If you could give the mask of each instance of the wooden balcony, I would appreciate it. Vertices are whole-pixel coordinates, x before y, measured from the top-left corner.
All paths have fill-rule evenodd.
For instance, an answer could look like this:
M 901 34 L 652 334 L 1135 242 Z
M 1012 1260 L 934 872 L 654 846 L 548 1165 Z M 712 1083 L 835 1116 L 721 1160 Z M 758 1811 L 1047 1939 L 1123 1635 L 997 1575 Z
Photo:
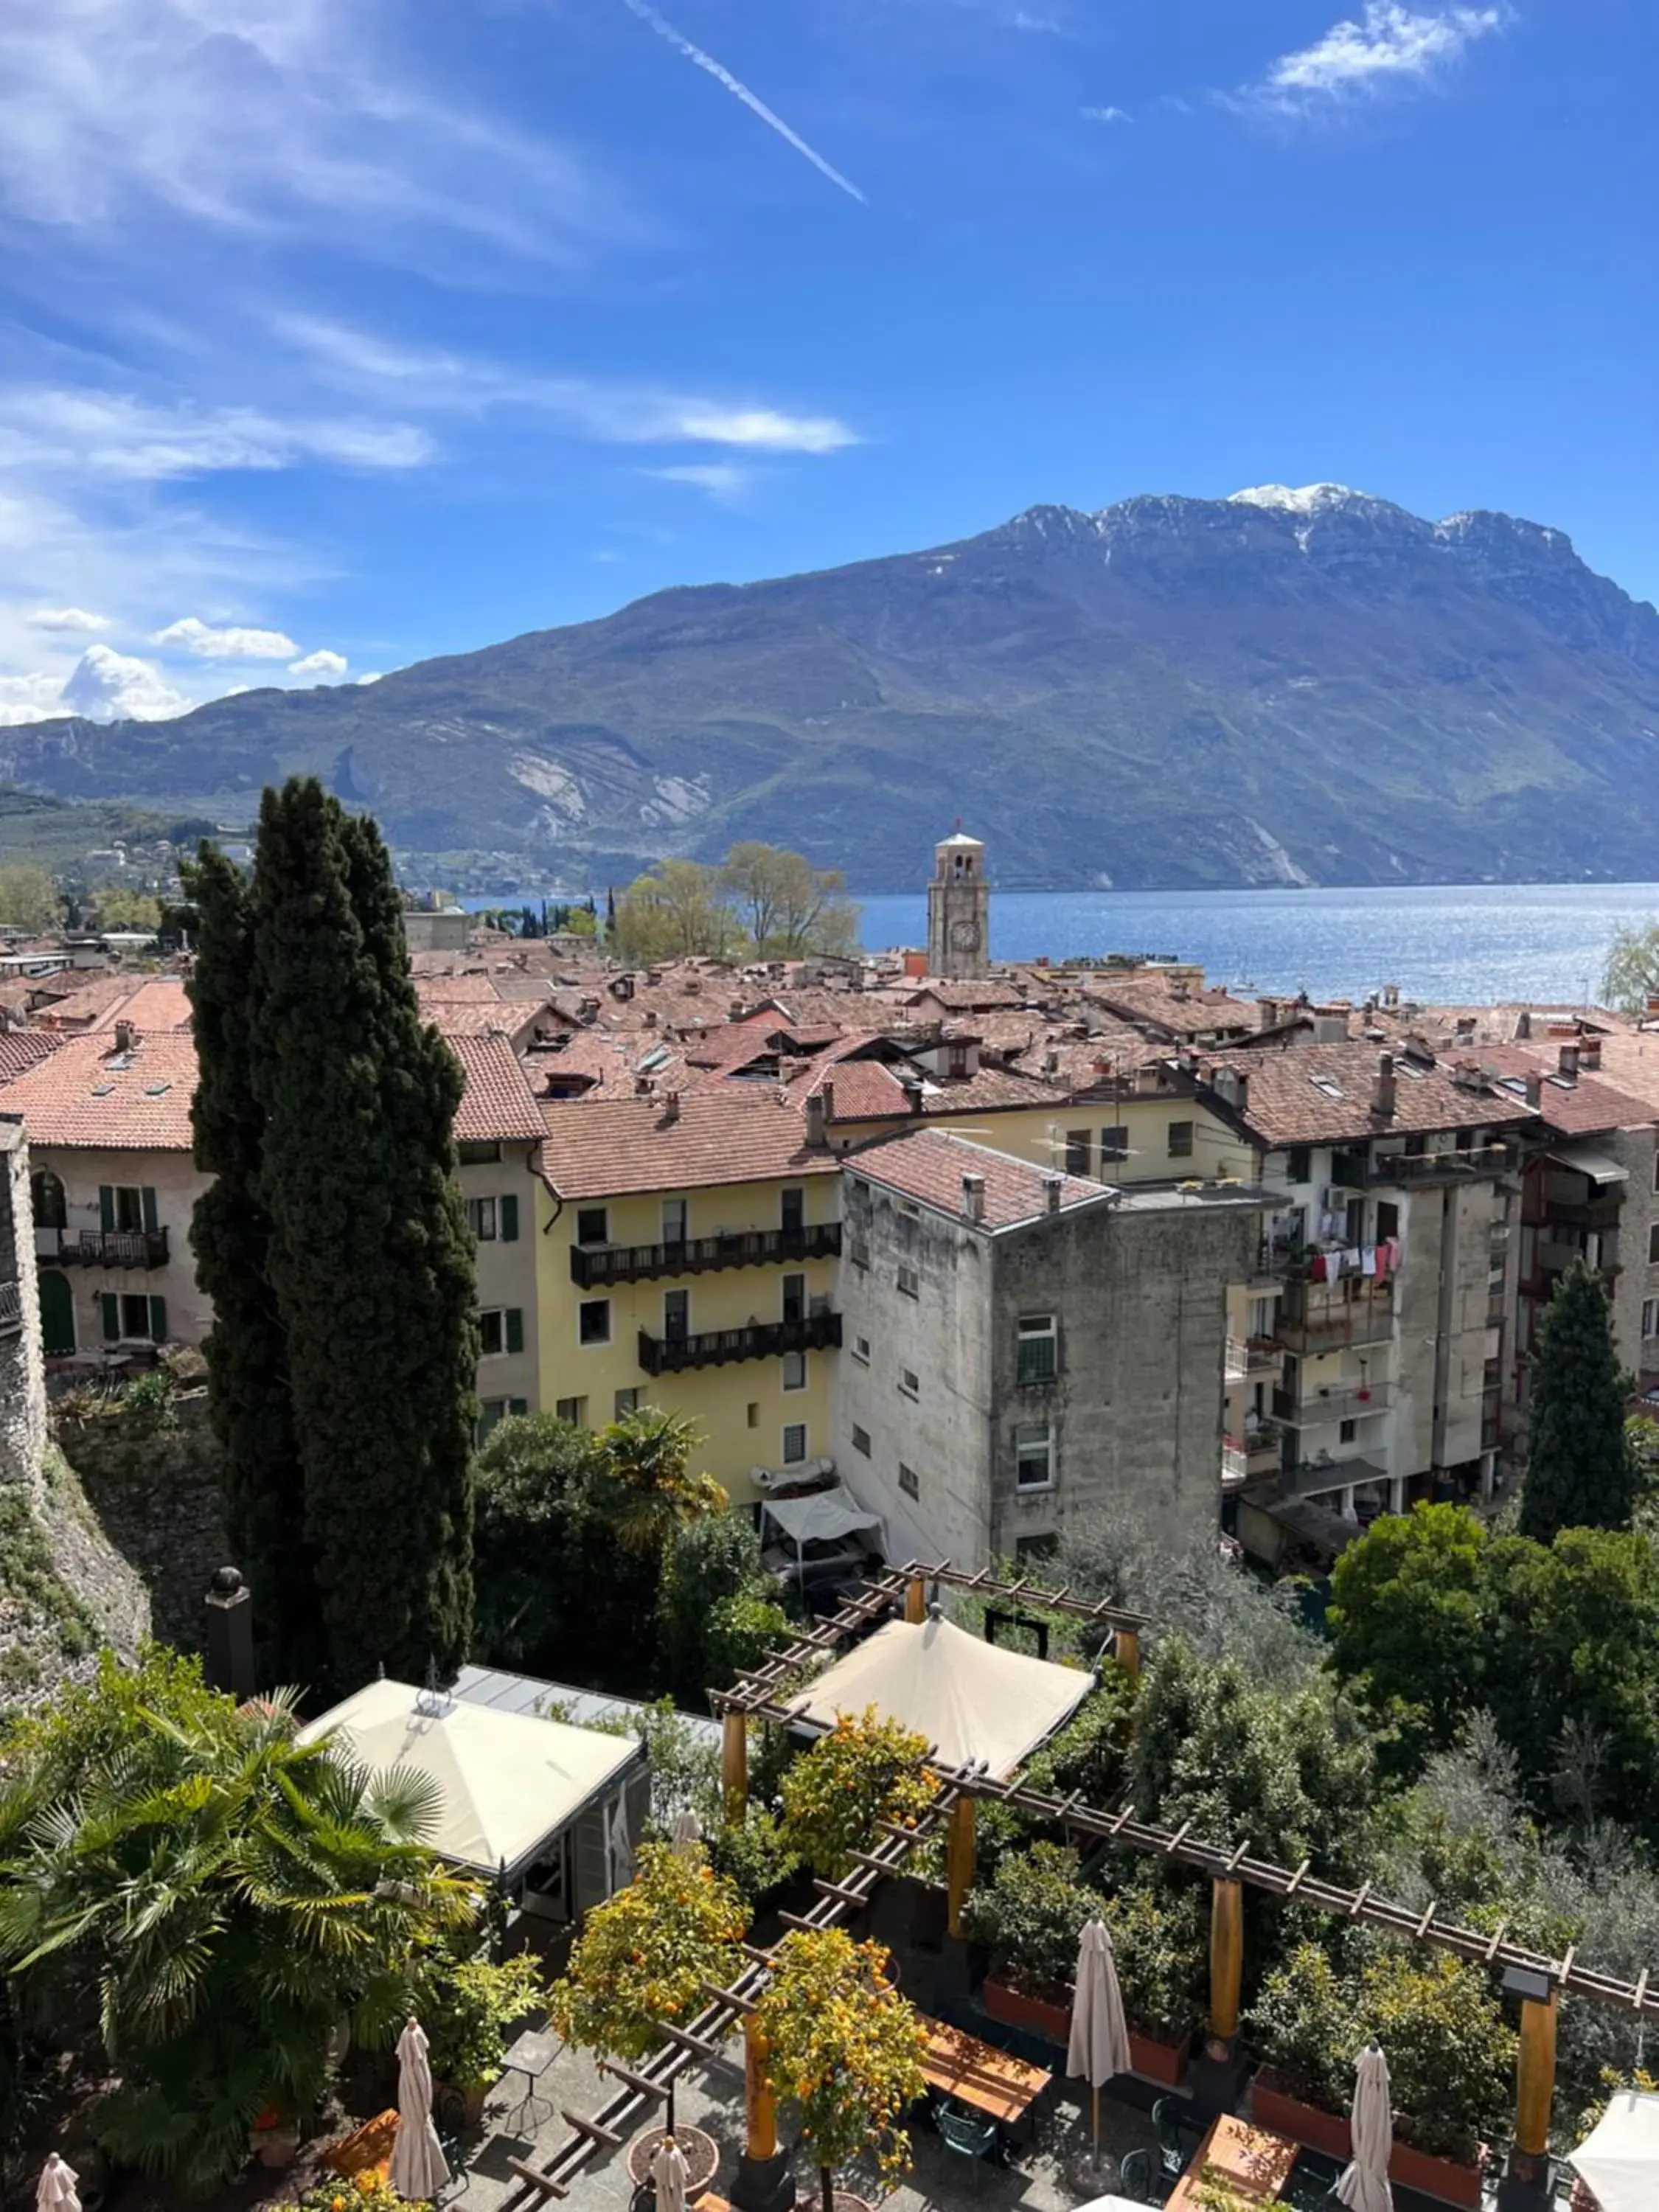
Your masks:
M 740 1231 L 700 1238 L 635 1246 L 572 1246 L 569 1266 L 573 1281 L 584 1289 L 599 1289 L 630 1282 L 696 1274 L 724 1269 L 785 1264 L 838 1256 L 842 1249 L 841 1224 L 827 1223 L 787 1230 Z
M 169 1259 L 168 1231 L 164 1227 L 150 1231 L 73 1231 L 37 1227 L 36 1249 L 38 1258 L 47 1264 L 146 1269 L 166 1266 Z
M 638 1364 L 651 1376 L 743 1361 L 777 1357 L 786 1353 L 840 1347 L 843 1324 L 839 1313 L 823 1313 L 798 1321 L 759 1323 L 676 1337 L 653 1337 L 641 1330 L 638 1338 Z

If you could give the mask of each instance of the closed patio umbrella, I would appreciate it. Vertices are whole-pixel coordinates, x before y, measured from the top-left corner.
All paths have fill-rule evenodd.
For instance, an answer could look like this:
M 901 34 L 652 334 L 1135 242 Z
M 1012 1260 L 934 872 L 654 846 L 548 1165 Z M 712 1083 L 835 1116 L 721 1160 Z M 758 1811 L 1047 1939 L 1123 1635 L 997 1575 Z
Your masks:
M 1350 2113 L 1353 2157 L 1337 2183 L 1335 2194 L 1350 2212 L 1392 2212 L 1393 2198 L 1387 2172 L 1394 2143 L 1388 2067 L 1382 2050 L 1373 2039 L 1356 2060 L 1356 2087 Z
M 1659 2096 L 1622 2089 L 1615 2094 L 1592 2133 L 1568 2157 L 1603 2212 L 1648 2212 L 1659 2200 Z
M 702 1824 L 696 1812 L 689 1808 L 682 1809 L 675 1817 L 671 1833 L 672 1844 L 677 1854 L 685 1857 L 694 1857 L 702 1839 Z
M 77 2174 L 58 2154 L 52 2153 L 46 2158 L 37 2191 L 37 2212 L 82 2212 L 77 2191 Z
M 397 2045 L 399 2065 L 398 2097 L 399 2123 L 389 2171 L 390 2186 L 406 2201 L 432 2200 L 451 2176 L 432 2118 L 433 2085 L 427 2038 L 414 2018 L 410 2018 Z
M 685 2212 L 689 2179 L 688 2162 L 672 2133 L 665 2135 L 656 2154 L 652 2169 L 658 2212 Z
M 1067 2058 L 1067 2074 L 1087 2080 L 1091 2088 L 1092 2134 L 1095 2155 L 1099 2158 L 1099 2089 L 1115 2075 L 1129 2071 L 1131 2061 L 1127 2031 L 1109 1936 L 1103 1920 L 1090 1920 L 1082 1931 L 1077 1963 Z

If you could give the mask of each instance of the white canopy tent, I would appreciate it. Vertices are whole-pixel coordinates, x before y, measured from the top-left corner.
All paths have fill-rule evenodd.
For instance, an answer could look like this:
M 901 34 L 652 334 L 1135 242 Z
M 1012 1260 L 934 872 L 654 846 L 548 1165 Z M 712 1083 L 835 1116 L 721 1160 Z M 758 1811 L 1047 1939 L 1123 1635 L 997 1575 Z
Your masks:
M 392 1680 L 374 1681 L 301 1730 L 302 1743 L 330 1737 L 372 1774 L 383 1775 L 402 1766 L 429 1775 L 441 1794 L 441 1813 L 427 1842 L 442 1858 L 493 1876 L 504 1867 L 509 1880 L 533 1859 L 543 1844 L 644 1761 L 638 1739 L 605 1735 L 529 1715 L 465 1703 Z
M 827 1488 L 789 1498 L 766 1498 L 763 1503 L 763 1516 L 772 1521 L 799 1555 L 806 1541 L 831 1540 L 856 1531 L 881 1529 L 880 1516 L 862 1508 L 845 1485 L 838 1482 Z
M 1622 2090 L 1612 2098 L 1601 2120 L 1585 2141 L 1568 2157 L 1603 2212 L 1651 2212 L 1659 2201 L 1659 2096 Z
M 805 1716 L 827 1728 L 839 1714 L 859 1714 L 872 1704 L 883 1717 L 896 1719 L 936 1747 L 940 1765 L 962 1765 L 982 1760 L 994 1778 L 1004 1778 L 1070 1717 L 1095 1683 L 1093 1674 L 1000 1648 L 935 1617 L 920 1625 L 891 1621 L 836 1662 L 808 1688 Z

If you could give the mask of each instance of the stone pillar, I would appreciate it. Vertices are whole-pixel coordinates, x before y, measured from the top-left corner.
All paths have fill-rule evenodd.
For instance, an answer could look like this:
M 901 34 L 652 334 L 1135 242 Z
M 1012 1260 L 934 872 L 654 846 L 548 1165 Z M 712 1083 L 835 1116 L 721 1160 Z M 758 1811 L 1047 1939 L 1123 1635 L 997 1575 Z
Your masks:
M 748 1784 L 747 1717 L 744 1712 L 727 1710 L 722 1718 L 721 1771 L 724 1808 L 727 1820 L 742 1821 L 746 1811 Z
M 204 1674 L 211 1686 L 243 1700 L 252 1696 L 256 1688 L 251 1594 L 238 1571 L 231 1565 L 216 1570 L 205 1597 L 206 1620 Z
M 927 1619 L 927 1601 L 925 1579 L 913 1577 L 907 1582 L 904 1600 L 904 1620 L 909 1625 L 922 1625 Z
M 744 2150 L 731 2187 L 731 2203 L 740 2212 L 788 2212 L 796 2202 L 791 2153 L 778 2143 L 775 2096 L 767 2072 L 768 2046 L 755 2014 L 750 2012 L 744 2021 L 746 2130 Z
M 1243 1884 L 1237 1880 L 1223 1877 L 1212 1880 L 1210 2029 L 1215 2041 L 1230 2045 L 1237 2033 L 1243 1962 Z
M 962 1937 L 961 1915 L 963 1905 L 975 1877 L 976 1801 L 970 1796 L 960 1796 L 950 1816 L 947 1852 L 948 1929 L 952 1937 Z

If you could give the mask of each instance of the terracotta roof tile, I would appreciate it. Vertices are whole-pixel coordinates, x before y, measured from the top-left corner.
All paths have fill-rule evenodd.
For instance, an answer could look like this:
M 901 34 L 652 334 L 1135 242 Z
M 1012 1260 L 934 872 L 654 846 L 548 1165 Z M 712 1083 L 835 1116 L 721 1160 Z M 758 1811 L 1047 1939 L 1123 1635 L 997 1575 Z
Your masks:
M 50 1033 L 37 1030 L 0 1030 L 0 1085 L 28 1071 L 58 1048 L 63 1040 Z
M 1659 1117 L 1659 1104 L 1620 1089 L 1601 1072 L 1583 1073 L 1571 1083 L 1559 1078 L 1556 1048 L 1481 1045 L 1475 1054 L 1483 1068 L 1491 1068 L 1508 1085 L 1531 1074 L 1539 1076 L 1539 1110 L 1545 1124 L 1566 1134 L 1579 1134 L 1648 1125 Z
M 1223 989 L 1182 991 L 1165 981 L 1151 979 L 1085 985 L 1082 994 L 1130 1023 L 1152 1026 L 1175 1038 L 1231 1032 L 1246 1033 L 1258 1027 L 1259 1012 L 1254 1003 L 1235 998 Z
M 1395 1110 L 1386 1121 L 1373 1115 L 1371 1107 L 1380 1056 L 1377 1046 L 1363 1041 L 1324 1045 L 1309 1044 L 1219 1056 L 1206 1066 L 1232 1067 L 1249 1085 L 1240 1117 L 1259 1140 L 1269 1145 L 1328 1143 L 1400 1133 L 1537 1122 L 1536 1113 L 1510 1091 L 1471 1090 L 1454 1080 L 1453 1062 L 1443 1059 L 1419 1074 L 1409 1073 L 1397 1054 Z M 1212 1092 L 1212 1100 L 1226 1110 L 1225 1101 Z
M 156 975 L 130 985 L 128 995 L 108 1004 L 92 1024 L 94 1031 L 111 1030 L 118 1020 L 131 1022 L 138 1030 L 155 1033 L 188 1029 L 192 1022 L 191 1008 L 182 977 Z
M 1019 1007 L 1024 1001 L 1025 994 L 1016 983 L 990 979 L 976 981 L 953 981 L 943 979 L 925 979 L 916 983 L 906 995 L 907 1003 L 915 1004 L 927 999 L 953 1011 L 971 1012 L 1001 1010 Z
M 51 1056 L 0 1087 L 0 1113 L 22 1115 L 31 1141 L 38 1146 L 118 1150 L 133 1149 L 188 1152 L 192 1146 L 190 1111 L 198 1069 L 193 1039 L 187 1032 L 140 1033 L 130 1054 L 118 1053 L 108 1031 L 67 1037 Z
M 884 1139 L 848 1158 L 848 1171 L 950 1215 L 963 1217 L 963 1176 L 976 1174 L 984 1180 L 984 1227 L 994 1231 L 1042 1217 L 1048 1210 L 1048 1178 L 1045 1171 L 1023 1160 L 943 1130 L 921 1129 Z M 1059 1176 L 1061 1210 L 1108 1197 L 1107 1186 L 1075 1176 Z
M 796 1105 L 779 1103 L 775 1088 L 724 1085 L 682 1095 L 676 1110 L 664 1098 L 544 1103 L 542 1110 L 546 1133 L 543 1158 L 546 1174 L 562 1197 L 576 1200 L 834 1173 L 841 1164 L 838 1154 L 806 1148 L 802 1115 Z
M 461 1142 L 495 1140 L 538 1141 L 544 1134 L 541 1115 L 522 1066 L 504 1036 L 451 1036 L 447 1040 L 465 1069 L 466 1085 L 456 1116 L 455 1136 Z

